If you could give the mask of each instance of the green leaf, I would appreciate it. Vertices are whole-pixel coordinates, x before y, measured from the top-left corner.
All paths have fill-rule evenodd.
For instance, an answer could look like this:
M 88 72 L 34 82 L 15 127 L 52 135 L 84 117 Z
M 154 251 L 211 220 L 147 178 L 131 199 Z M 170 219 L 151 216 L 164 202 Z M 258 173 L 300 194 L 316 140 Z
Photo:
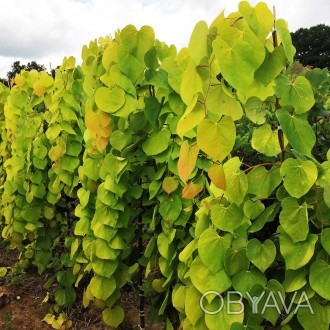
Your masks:
M 113 260 L 103 260 L 96 257 L 95 256 L 92 260 L 92 267 L 95 274 L 108 278 L 111 278 L 116 270 L 118 266 L 118 261 L 117 259 Z M 95 230 L 94 233 L 96 237 L 98 236 Z M 106 234 L 104 230 L 103 231 L 102 235 Z M 100 238 L 106 239 L 106 237 L 101 237 L 100 235 Z M 109 229 L 109 226 L 105 226 L 108 227 Z
M 189 136 L 188 135 L 193 128 L 194 128 L 204 119 L 205 115 L 205 111 L 201 103 L 197 101 L 197 96 L 196 94 L 193 100 L 186 109 L 184 113 L 178 121 L 176 130 L 178 135 L 182 138 L 185 135 Z
M 267 52 L 265 60 L 255 73 L 255 79 L 264 85 L 273 84 L 274 79 L 282 72 L 285 67 L 286 63 L 286 57 L 284 49 L 282 45 L 280 45 L 271 52 Z
M 283 283 L 282 282 L 284 289 L 285 287 L 286 292 L 292 292 L 297 291 L 305 286 L 307 282 L 306 275 L 308 274 L 308 270 L 305 268 L 297 270 L 286 270 L 285 273 L 285 279 Z
M 21 217 L 28 222 L 35 222 L 40 218 L 41 214 L 42 211 L 41 206 L 35 205 L 34 206 L 26 204 L 23 208 L 21 212 Z
M 217 273 L 213 274 L 210 271 L 204 264 L 198 256 L 192 263 L 190 269 L 190 277 L 193 284 L 199 291 L 203 294 L 208 291 L 216 291 L 221 294 L 223 292 L 229 289 L 231 285 L 231 281 L 224 269 L 219 270 Z
M 330 184 L 328 184 L 328 185 L 324 187 L 324 191 L 323 195 L 324 201 L 328 208 L 330 209 Z
M 243 201 L 245 197 L 248 190 L 248 180 L 246 174 L 240 170 L 241 161 L 236 157 L 229 160 L 225 163 L 223 167 L 225 175 L 226 187 L 224 194 L 227 199 L 232 202 L 239 206 Z
M 206 313 L 205 316 L 205 320 L 206 326 L 199 328 L 200 330 L 204 329 L 219 330 L 225 330 L 232 329 L 232 325 L 235 323 L 243 323 L 244 317 L 244 311 L 242 306 L 240 302 L 240 297 L 237 295 L 233 296 L 232 294 L 230 295 L 231 301 L 228 301 L 228 298 L 226 296 L 223 300 L 223 308 L 219 312 L 214 314 Z M 205 303 L 204 308 L 208 311 L 216 311 L 221 307 L 220 303 L 220 299 L 215 299 L 209 304 Z
M 313 290 L 315 290 L 320 296 L 329 301 L 330 299 L 330 265 L 324 260 L 319 260 L 321 259 L 317 260 L 311 265 L 309 277 L 310 284 Z
M 71 267 L 65 271 L 59 271 L 56 275 L 58 283 L 62 286 L 66 288 L 69 288 L 75 283 L 76 277 L 73 275 Z
M 240 103 L 230 94 L 224 90 L 224 86 L 220 85 L 210 86 L 206 101 L 206 107 L 208 112 L 215 114 L 219 116 L 223 115 L 232 117 L 233 121 L 238 120 L 242 117 L 243 113 L 242 107 Z
M 90 287 L 91 293 L 97 298 L 105 301 L 108 297 L 110 297 L 115 290 L 116 288 L 116 282 L 114 278 L 113 277 L 109 278 L 108 278 L 103 277 L 95 275 L 91 280 L 89 285 Z
M 171 135 L 170 131 L 166 129 L 163 129 L 162 131 L 154 133 L 149 136 L 147 140 L 142 143 L 142 148 L 146 155 L 150 156 L 157 155 L 164 151 L 168 148 L 169 144 L 169 140 Z
M 132 135 L 127 132 L 123 132 L 119 130 L 114 130 L 110 136 L 110 143 L 116 150 L 121 151 L 131 143 L 132 139 Z
M 254 73 L 263 61 L 265 56 L 265 52 L 264 47 L 257 47 L 260 45 L 250 43 L 244 40 L 236 38 L 232 44 L 227 43 L 226 41 L 220 38 L 216 38 L 212 44 L 214 52 L 220 66 L 220 71 L 226 81 L 237 90 L 244 90 L 250 85 L 251 85 L 254 79 Z
M 247 174 L 248 184 L 248 193 L 252 194 L 260 198 L 268 198 L 272 193 L 276 187 L 280 184 L 282 180 L 279 167 L 272 167 L 268 172 L 264 166 L 260 166 L 255 168 Z
M 156 196 L 159 191 L 161 186 L 162 186 L 162 182 L 160 181 L 152 181 L 149 186 L 149 196 L 150 194 L 149 199 L 151 200 Z
M 207 45 L 209 31 L 207 23 L 204 21 L 200 21 L 195 26 L 193 31 L 189 42 L 188 49 L 190 56 L 194 61 L 198 66 L 202 61 L 202 60 L 208 56 Z
M 118 54 L 117 58 L 119 67 L 122 72 L 135 84 L 136 82 L 140 82 L 142 80 L 144 69 L 145 71 L 145 65 L 143 61 L 145 59 L 138 59 L 132 52 L 129 46 L 130 45 L 121 45 L 118 49 Z
M 159 208 L 159 212 L 163 219 L 167 221 L 174 222 L 179 216 L 181 212 L 182 208 L 182 204 L 181 199 L 177 196 L 169 196 L 166 200 L 161 203 Z
M 298 308 L 297 318 L 299 322 L 302 326 L 304 330 L 328 330 L 330 321 L 327 311 L 326 307 L 319 304 L 319 302 L 314 298 L 309 300 L 310 307 L 308 307 L 307 303 L 303 303 L 303 307 Z
M 197 132 L 197 143 L 201 150 L 205 152 L 210 157 L 221 162 L 231 151 L 234 145 L 236 136 L 236 128 L 232 118 L 228 116 L 224 116 L 219 122 L 215 123 L 209 119 L 205 119 L 198 125 Z
M 211 272 L 213 274 L 224 268 L 224 258 L 226 250 L 230 247 L 232 240 L 232 236 L 229 234 L 223 236 L 219 236 L 217 232 L 212 228 L 210 228 L 203 232 L 198 241 L 198 248 L 199 256 L 201 260 L 207 267 Z
M 151 69 L 157 70 L 158 69 L 160 65 L 158 60 L 158 56 L 156 47 L 152 47 L 148 52 L 147 51 L 144 57 L 144 61 L 147 67 Z
M 185 307 L 185 313 L 190 322 L 195 326 L 198 321 L 198 320 L 202 318 L 204 314 L 199 304 L 201 296 L 200 292 L 193 286 L 190 286 L 186 292 L 184 307 Z
M 119 254 L 119 250 L 116 250 L 112 249 L 106 241 L 102 239 L 97 238 L 92 244 L 93 244 L 93 248 L 95 252 L 94 252 L 96 256 L 100 259 L 109 260 L 116 260 Z
M 311 188 L 317 179 L 318 173 L 316 165 L 311 161 L 308 160 L 303 162 L 297 159 L 290 158 L 285 160 L 282 164 L 280 172 L 283 177 L 284 185 L 285 189 L 289 192 L 290 195 L 294 197 L 299 198 L 305 195 Z
M 290 106 L 294 107 L 297 115 L 302 114 L 306 112 L 311 109 L 315 102 L 313 91 L 311 86 L 309 82 L 306 78 L 302 76 L 298 76 L 297 78 L 290 81 L 289 77 L 281 75 L 276 79 L 276 86 L 275 91 L 276 95 L 279 99 L 282 106 Z
M 83 168 L 86 176 L 91 179 L 95 181 L 99 178 L 100 166 L 100 162 L 96 159 L 86 158 L 83 164 Z
M 254 149 L 263 154 L 270 157 L 278 155 L 281 151 L 281 148 L 279 143 L 278 134 L 278 130 L 272 130 L 270 125 L 268 124 L 264 124 L 258 128 L 253 130 L 253 134 L 252 138 L 251 145 Z
M 287 58 L 290 63 L 293 63 L 293 60 L 296 50 L 292 43 L 290 32 L 289 33 L 287 22 L 283 19 L 277 19 L 275 23 L 275 27 L 278 34 L 282 43 Z
M 265 123 L 266 119 L 266 114 L 267 106 L 265 102 L 256 97 L 251 97 L 246 101 L 245 106 L 245 113 L 247 117 L 248 118 L 254 123 L 260 125 Z
M 61 126 L 58 124 L 51 124 L 48 128 L 46 132 L 46 137 L 50 140 L 55 140 L 57 138 L 61 131 Z
M 179 260 L 182 262 L 186 263 L 192 255 L 195 250 L 196 250 L 198 245 L 198 241 L 195 239 L 194 239 L 180 252 L 179 256 Z
M 178 188 L 179 184 L 179 180 L 177 178 L 173 177 L 167 177 L 169 176 L 165 177 L 162 183 L 162 187 L 163 189 L 167 194 L 171 194 L 173 192 Z
M 254 202 L 251 200 L 247 200 L 244 204 L 243 208 L 245 216 L 250 219 L 253 220 L 257 218 L 265 209 L 265 207 L 263 203 L 259 200 L 258 200 Z
M 250 265 L 250 262 L 246 255 L 246 249 L 244 248 L 237 249 L 231 248 L 226 251 L 225 255 L 225 259 L 224 263 L 226 271 L 229 276 L 232 276 L 244 270 L 248 270 Z
M 323 230 L 321 234 L 321 242 L 323 247 L 328 254 L 329 256 L 330 254 L 330 228 L 327 228 Z
M 248 241 L 246 255 L 255 266 L 264 273 L 267 268 L 272 264 L 275 259 L 276 255 L 276 248 L 274 244 L 271 240 L 267 239 L 262 243 L 258 240 L 254 238 Z
M 239 5 L 239 11 L 247 22 L 253 31 L 259 38 L 263 42 L 271 31 L 274 23 L 274 18 L 272 13 L 268 7 L 265 2 L 258 3 L 254 8 L 246 1 L 242 1 Z
M 295 270 L 300 268 L 307 264 L 310 260 L 314 254 L 315 245 L 318 239 L 318 236 L 314 234 L 309 234 L 306 241 L 294 243 L 288 235 L 282 232 L 281 233 L 279 238 L 280 242 L 280 250 L 286 264 L 286 269 L 290 269 Z
M 256 297 L 260 297 L 260 301 L 257 306 L 257 313 L 265 319 L 274 325 L 279 318 L 280 315 L 283 308 L 283 301 L 285 301 L 285 291 L 281 284 L 276 280 L 270 279 L 267 284 L 266 288 L 262 287 L 263 286 L 258 285 L 252 288 L 250 295 Z M 272 304 L 268 303 L 272 302 Z
M 7 273 L 7 268 L 5 267 L 0 267 L 0 278 L 5 277 Z
M 242 209 L 233 203 L 227 207 L 221 204 L 214 205 L 211 210 L 211 219 L 213 224 L 219 229 L 223 231 L 229 232 L 233 234 L 238 227 L 244 223 L 244 214 Z
M 117 64 L 113 64 L 115 65 L 111 65 L 109 73 L 110 76 L 112 81 L 117 85 L 128 93 L 135 97 L 136 95 L 136 91 L 135 87 L 130 79 L 122 72 Z
M 285 232 L 288 234 L 294 243 L 306 240 L 309 232 L 308 218 L 307 205 L 305 201 L 302 205 L 299 205 L 296 199 L 291 197 L 288 197 L 281 201 L 282 210 L 280 214 L 280 223 Z
M 196 65 L 196 64 L 193 60 L 189 62 L 189 63 L 183 74 L 180 89 L 180 94 L 182 99 L 186 105 L 187 105 L 191 104 L 196 94 L 204 92 L 203 91 L 203 82 L 201 77 L 198 72 Z
M 172 304 L 180 313 L 184 313 L 185 309 L 185 301 L 187 289 L 188 288 L 179 284 L 176 284 L 173 289 L 172 296 Z
M 111 89 L 101 86 L 103 87 L 98 88 L 95 95 L 95 102 L 98 107 L 104 112 L 113 113 L 117 111 L 124 105 L 125 101 L 125 91 L 121 88 L 117 86 Z
M 159 116 L 161 109 L 161 105 L 157 98 L 153 96 L 151 96 L 145 99 L 145 109 L 144 113 L 149 122 L 157 129 L 158 129 L 159 125 Z
M 109 326 L 117 328 L 123 321 L 124 319 L 124 311 L 122 307 L 118 306 L 117 306 L 112 309 L 108 308 L 103 311 L 102 313 L 103 321 Z
M 244 270 L 234 275 L 233 280 L 232 278 L 233 284 L 233 288 L 237 291 L 238 291 L 247 299 L 248 299 L 247 292 L 250 292 L 253 286 L 258 284 L 264 287 L 265 286 L 267 282 L 267 278 L 266 277 L 263 273 L 256 269 L 253 269 L 249 270 Z
M 311 156 L 311 152 L 316 140 L 314 132 L 307 120 L 307 115 L 292 115 L 285 109 L 280 109 L 276 111 L 276 115 L 280 123 L 282 129 L 289 142 L 295 150 L 307 156 Z
M 111 176 L 109 176 L 111 175 L 107 176 L 105 181 L 104 184 L 104 188 L 109 191 L 122 198 L 124 194 L 128 189 L 127 184 L 126 186 L 125 181 L 119 181 L 119 182 Z
M 62 306 L 67 307 L 73 304 L 76 298 L 76 294 L 74 289 L 72 287 L 68 287 L 64 289 L 59 289 L 55 291 L 54 297 L 56 302 L 59 306 Z
M 157 244 L 158 250 L 162 257 L 166 259 L 167 260 L 171 261 L 173 257 L 175 254 L 175 249 L 173 245 L 171 245 L 171 242 L 166 234 L 162 233 L 158 236 L 157 240 Z

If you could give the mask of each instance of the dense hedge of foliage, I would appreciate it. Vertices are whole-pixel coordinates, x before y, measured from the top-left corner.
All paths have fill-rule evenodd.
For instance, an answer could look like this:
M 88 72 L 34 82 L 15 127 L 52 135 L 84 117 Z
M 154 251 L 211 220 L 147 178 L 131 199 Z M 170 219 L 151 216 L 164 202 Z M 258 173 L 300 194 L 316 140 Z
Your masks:
M 203 20 L 196 25 L 187 48 L 180 50 L 156 40 L 152 28 L 144 25 L 139 31 L 131 24 L 111 37 L 101 38 L 82 48 L 82 66 L 76 66 L 74 57 L 65 58 L 54 79 L 45 72 L 23 71 L 15 77 L 12 89 L 0 85 L 1 164 L 2 236 L 14 246 L 24 248 L 21 263 L 35 265 L 41 273 L 48 269 L 54 270 L 54 275 L 47 284 L 58 283 L 54 295 L 56 313 L 81 298 L 84 307 L 95 306 L 103 308 L 103 321 L 116 328 L 122 321 L 125 313 L 118 302 L 123 286 L 140 284 L 150 306 L 153 320 L 165 320 L 167 330 L 180 325 L 184 329 L 314 329 L 327 330 L 330 322 L 330 229 L 329 74 L 326 69 L 307 69 L 293 62 L 295 52 L 285 20 L 275 20 L 272 13 L 263 2 L 253 7 L 242 1 L 238 11 L 226 17 L 221 13 L 209 27 Z M 201 301 L 206 311 L 213 311 L 229 300 L 228 291 L 237 291 L 236 296 L 243 299 L 244 312 L 232 314 L 227 308 L 239 311 L 241 304 L 225 304 L 219 313 L 211 314 L 200 309 Z M 261 297 L 256 311 L 249 297 Z M 307 299 L 314 312 L 301 306 Z M 276 304 L 278 308 L 260 309 L 267 304 Z M 55 328 L 61 324 L 49 317 Z M 205 295 L 209 290 L 219 293 Z

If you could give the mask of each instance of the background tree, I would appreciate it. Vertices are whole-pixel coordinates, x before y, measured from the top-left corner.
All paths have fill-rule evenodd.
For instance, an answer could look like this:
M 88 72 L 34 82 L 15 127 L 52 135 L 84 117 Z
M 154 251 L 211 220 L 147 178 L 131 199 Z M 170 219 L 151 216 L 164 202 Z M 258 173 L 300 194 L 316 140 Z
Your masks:
M 0 83 L 2 83 L 6 86 L 8 87 L 8 80 L 4 78 L 0 78 Z
M 300 28 L 295 33 L 291 33 L 292 37 L 292 42 L 296 49 L 297 50 L 295 58 L 299 61 L 304 65 L 309 65 L 315 67 L 322 68 L 326 68 L 330 69 L 330 27 L 324 24 L 320 24 L 309 28 Z
M 46 70 L 45 66 L 39 64 L 35 61 L 28 62 L 27 65 L 21 64 L 20 61 L 16 61 L 12 64 L 11 69 L 8 73 L 7 71 L 8 82 L 9 81 L 15 77 L 17 73 L 18 75 L 23 69 L 27 71 L 36 70 L 40 72 L 41 71 Z

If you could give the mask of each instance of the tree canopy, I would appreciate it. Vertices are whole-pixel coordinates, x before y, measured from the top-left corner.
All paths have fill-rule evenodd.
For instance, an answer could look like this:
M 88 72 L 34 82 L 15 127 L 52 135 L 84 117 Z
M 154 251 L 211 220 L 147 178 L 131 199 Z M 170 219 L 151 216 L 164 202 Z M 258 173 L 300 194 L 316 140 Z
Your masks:
M 27 71 L 36 70 L 39 72 L 44 71 L 46 70 L 45 66 L 37 63 L 36 61 L 32 61 L 27 63 L 25 66 L 25 64 L 21 64 L 20 61 L 15 61 L 11 66 L 11 70 L 7 72 L 7 79 L 0 78 L 0 82 L 4 83 L 7 87 L 8 86 L 8 82 L 12 80 L 11 79 L 15 78 L 16 74 L 19 74 L 23 69 Z
M 296 48 L 296 59 L 306 66 L 309 65 L 314 67 L 323 68 L 330 68 L 330 27 L 324 24 L 320 24 L 309 28 L 299 28 L 296 32 L 292 33 L 292 40 L 293 44 Z

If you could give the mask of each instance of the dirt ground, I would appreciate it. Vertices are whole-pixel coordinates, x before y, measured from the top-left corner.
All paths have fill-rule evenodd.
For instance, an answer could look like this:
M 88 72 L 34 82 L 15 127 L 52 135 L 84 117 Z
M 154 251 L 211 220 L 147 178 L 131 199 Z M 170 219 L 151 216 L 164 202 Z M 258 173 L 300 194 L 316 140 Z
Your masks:
M 41 276 L 36 272 L 32 270 L 31 271 L 12 274 L 8 273 L 5 277 L 0 277 L 0 330 L 49 330 L 54 329 L 43 320 L 44 316 L 49 312 L 51 306 L 49 302 L 42 302 L 47 294 L 47 290 L 43 289 L 43 284 L 47 281 L 49 274 L 45 274 Z M 101 316 L 101 312 L 85 310 L 78 304 L 69 308 L 66 312 L 69 318 L 72 322 L 72 330 L 105 330 L 110 328 L 102 324 Z M 122 303 L 125 310 L 125 320 L 119 329 L 126 330 L 139 330 L 139 317 L 137 307 L 137 302 L 132 300 L 129 296 L 122 298 Z M 18 253 L 0 247 L 0 267 L 10 267 L 14 266 L 18 259 Z M 147 329 L 160 330 L 165 327 L 161 324 L 152 326 L 148 325 Z

